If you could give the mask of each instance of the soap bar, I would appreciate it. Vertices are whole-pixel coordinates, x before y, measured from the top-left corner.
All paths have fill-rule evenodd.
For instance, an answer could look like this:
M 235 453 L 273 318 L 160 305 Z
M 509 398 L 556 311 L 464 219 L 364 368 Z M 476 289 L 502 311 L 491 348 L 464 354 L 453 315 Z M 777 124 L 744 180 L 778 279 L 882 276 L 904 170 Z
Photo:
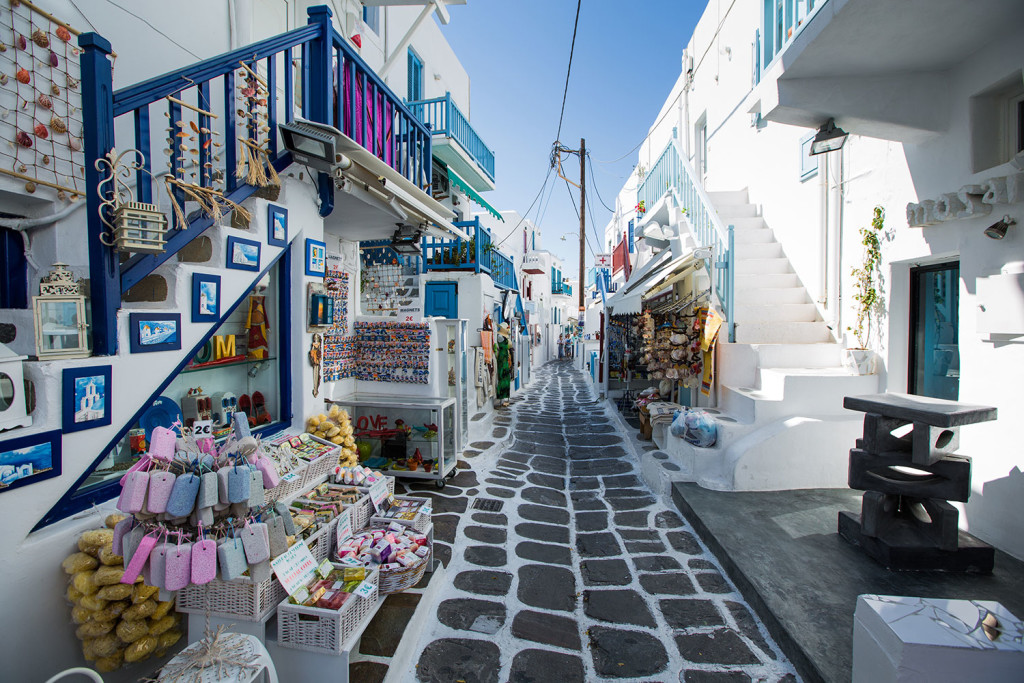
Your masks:
M 176 478 L 172 492 L 166 508 L 167 515 L 176 518 L 184 518 L 190 514 L 195 506 L 200 484 L 200 478 L 192 473 L 186 473 Z
M 191 582 L 199 586 L 210 582 L 216 576 L 217 564 L 217 543 L 211 539 L 203 539 L 193 544 L 191 558 Z
M 153 428 L 151 434 L 148 452 L 151 457 L 159 461 L 170 462 L 174 459 L 176 448 L 177 437 L 174 431 L 165 427 L 158 426 Z
M 149 472 L 135 471 L 128 474 L 125 479 L 117 506 L 119 510 L 128 514 L 141 512 L 144 508 L 145 499 L 148 492 L 149 478 Z
M 166 557 L 165 588 L 169 591 L 177 591 L 189 585 L 191 578 L 191 563 L 192 543 L 183 543 L 178 545 L 174 545 L 169 548 Z
M 219 502 L 222 505 L 226 505 L 230 504 L 229 495 L 229 476 L 231 469 L 230 467 L 223 467 L 217 471 L 218 482 Z
M 247 561 L 251 565 L 266 561 L 270 556 L 269 546 L 267 542 L 267 536 L 264 530 L 266 525 L 262 523 L 248 525 L 241 530 L 240 534 Z
M 256 466 L 262 474 L 264 487 L 266 489 L 272 489 L 277 487 L 280 481 L 280 477 L 273 462 L 264 457 L 260 457 L 256 462 Z
M 128 516 L 120 520 L 115 526 L 113 531 L 112 548 L 113 555 L 123 555 L 123 540 L 125 536 L 130 530 L 134 521 L 132 517 Z
M 242 440 L 241 439 L 251 436 L 251 433 L 249 427 L 248 418 L 244 412 L 235 412 L 232 416 L 232 421 L 233 431 L 236 439 Z
M 275 506 L 275 510 L 283 521 L 286 534 L 290 536 L 295 535 L 296 531 L 293 519 L 287 507 L 284 503 L 279 503 Z
M 147 454 L 143 454 L 138 461 L 129 467 L 125 474 L 121 477 L 120 482 L 121 486 L 123 487 L 128 475 L 133 472 L 142 470 L 143 471 L 148 470 L 153 459 Z
M 237 465 L 228 469 L 228 498 L 230 503 L 246 503 L 249 499 L 251 484 L 248 467 Z
M 249 471 L 250 480 L 249 503 L 250 507 L 258 507 L 264 505 L 266 500 L 265 495 L 265 491 L 262 472 L 254 468 Z
M 167 553 L 174 547 L 173 544 L 164 542 L 156 545 L 150 555 L 149 560 L 144 569 L 143 574 L 144 580 L 147 585 L 153 586 L 159 588 L 165 588 L 166 562 Z
M 125 533 L 122 542 L 121 554 L 124 559 L 125 568 L 146 534 L 145 529 L 141 526 L 136 526 Z
M 219 487 L 217 472 L 206 472 L 201 475 L 200 487 L 197 500 L 197 507 L 202 508 L 211 508 L 219 503 Z
M 288 549 L 287 540 L 287 535 L 283 518 L 276 516 L 267 521 L 269 540 L 270 558 L 276 558 Z
M 172 473 L 164 471 L 150 472 L 148 498 L 146 502 L 146 508 L 150 513 L 157 514 L 164 513 L 173 489 L 176 477 Z
M 156 545 L 157 540 L 155 535 L 146 535 L 142 539 L 127 565 L 119 583 L 128 584 L 133 584 L 140 574 L 151 553 Z
M 218 547 L 218 566 L 220 573 L 220 578 L 225 581 L 229 581 L 241 577 L 244 572 L 248 569 L 244 549 L 241 540 L 236 538 L 228 538 Z

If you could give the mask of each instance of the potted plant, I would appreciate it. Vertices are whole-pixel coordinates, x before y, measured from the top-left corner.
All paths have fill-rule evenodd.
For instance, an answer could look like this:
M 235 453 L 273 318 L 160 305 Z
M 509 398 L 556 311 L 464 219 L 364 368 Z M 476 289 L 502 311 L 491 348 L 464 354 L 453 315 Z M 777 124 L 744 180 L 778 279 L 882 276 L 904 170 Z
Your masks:
M 883 293 L 884 277 L 881 269 L 882 259 L 880 237 L 884 227 L 884 208 L 876 205 L 870 226 L 861 228 L 859 232 L 863 249 L 863 260 L 859 267 L 852 269 L 851 274 L 855 279 L 855 287 L 853 297 L 857 304 L 857 315 L 855 325 L 846 329 L 853 333 L 859 346 L 846 349 L 844 360 L 846 367 L 857 374 L 875 374 L 875 355 L 868 347 L 872 330 L 876 335 L 880 335 L 880 323 L 885 314 L 885 305 Z

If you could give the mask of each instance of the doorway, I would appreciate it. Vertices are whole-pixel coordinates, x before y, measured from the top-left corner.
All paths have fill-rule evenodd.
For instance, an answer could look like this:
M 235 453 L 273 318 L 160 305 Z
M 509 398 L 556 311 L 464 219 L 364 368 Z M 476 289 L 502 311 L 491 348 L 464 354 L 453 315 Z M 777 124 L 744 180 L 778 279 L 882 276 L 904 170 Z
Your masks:
M 960 375 L 958 338 L 959 330 L 959 262 L 948 262 L 915 268 L 910 270 L 910 336 L 908 392 L 917 395 L 950 400 L 958 400 Z
M 457 283 L 451 282 L 428 282 L 425 288 L 425 315 L 452 319 L 458 317 Z

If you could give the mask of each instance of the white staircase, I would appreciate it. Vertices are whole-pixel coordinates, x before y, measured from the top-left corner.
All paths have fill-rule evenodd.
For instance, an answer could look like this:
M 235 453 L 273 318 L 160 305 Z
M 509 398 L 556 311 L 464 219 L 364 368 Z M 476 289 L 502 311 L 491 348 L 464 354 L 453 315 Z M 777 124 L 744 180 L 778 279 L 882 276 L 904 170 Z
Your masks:
M 717 416 L 718 440 L 713 448 L 697 448 L 670 434 L 662 446 L 682 471 L 667 477 L 665 471 L 649 483 L 660 491 L 669 479 L 694 481 L 707 488 L 722 490 L 770 490 L 847 486 L 848 452 L 861 432 L 861 417 L 842 408 L 844 396 L 878 392 L 878 375 L 860 376 L 851 374 L 842 364 L 842 349 L 803 286 L 783 250 L 755 206 L 749 203 L 746 190 L 707 193 L 724 224 L 734 226 L 736 343 L 726 343 L 720 336 L 716 360 L 718 406 L 710 411 Z M 644 472 L 664 469 L 662 463 L 645 463 Z

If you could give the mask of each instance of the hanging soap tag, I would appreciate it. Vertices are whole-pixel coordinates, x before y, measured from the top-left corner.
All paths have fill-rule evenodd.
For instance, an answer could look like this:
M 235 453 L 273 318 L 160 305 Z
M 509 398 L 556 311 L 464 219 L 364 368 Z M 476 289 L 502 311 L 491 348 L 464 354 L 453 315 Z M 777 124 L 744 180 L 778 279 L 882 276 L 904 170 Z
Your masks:
M 166 462 L 170 462 L 174 459 L 176 448 L 177 437 L 174 431 L 165 427 L 159 426 L 153 428 L 151 433 L 148 452 L 151 457 L 157 460 Z
M 230 503 L 248 503 L 250 492 L 250 479 L 248 466 L 236 465 L 229 469 L 228 480 L 228 498 Z
M 217 471 L 219 499 L 220 504 L 228 504 L 232 501 L 229 500 L 229 476 L 232 468 L 225 466 Z
M 124 535 L 122 542 L 122 552 L 120 553 L 124 559 L 124 566 L 126 567 L 146 534 L 145 529 L 141 526 L 135 526 Z
M 191 583 L 198 585 L 203 585 L 210 582 L 216 577 L 217 565 L 217 543 L 211 539 L 204 539 L 192 544 L 191 565 Z
M 221 580 L 228 581 L 241 577 L 248 568 L 244 549 L 240 539 L 232 538 L 226 540 L 218 547 L 218 566 Z
M 189 585 L 191 577 L 191 563 L 192 543 L 182 543 L 169 547 L 166 559 L 166 577 L 165 588 L 169 591 L 177 591 Z
M 156 545 L 150 555 L 149 560 L 144 568 L 143 573 L 144 582 L 148 585 L 160 588 L 165 588 L 166 559 L 167 554 L 174 545 L 165 542 Z
M 251 433 L 249 427 L 248 418 L 244 412 L 235 412 L 232 416 L 232 420 L 233 432 L 236 439 L 242 439 L 251 436 Z
M 275 558 L 283 553 L 288 549 L 287 538 L 284 521 L 282 517 L 276 516 L 267 521 L 269 540 L 269 545 L 271 558 Z
M 264 489 L 270 489 L 276 488 L 280 482 L 280 477 L 274 464 L 269 458 L 261 457 L 256 461 L 256 466 L 262 474 Z
M 294 536 L 296 532 L 294 521 L 287 506 L 282 502 L 280 502 L 275 505 L 275 510 L 283 521 L 285 531 L 287 536 Z
M 265 501 L 265 493 L 262 474 L 259 470 L 254 468 L 249 470 L 250 482 L 249 503 L 250 507 L 258 507 L 264 505 Z
M 139 576 L 143 568 L 155 546 L 157 540 L 155 535 L 146 535 L 142 539 L 127 565 L 119 583 L 128 584 L 132 584 Z
M 191 513 L 195 506 L 200 484 L 200 478 L 192 473 L 186 473 L 176 478 L 166 509 L 166 513 L 169 517 L 180 518 L 188 517 Z
M 213 525 L 215 520 L 214 511 L 211 507 L 196 508 L 196 521 L 208 527 Z
M 202 508 L 211 508 L 219 502 L 219 490 L 218 478 L 216 472 L 204 472 L 200 477 L 200 487 L 197 499 L 197 507 Z
M 172 473 L 164 471 L 150 472 L 148 498 L 146 504 L 146 508 L 150 513 L 157 514 L 166 512 L 167 504 L 173 489 L 176 477 Z
M 125 536 L 130 530 L 134 522 L 133 517 L 129 516 L 119 521 L 115 526 L 113 531 L 112 548 L 113 555 L 123 555 L 123 541 Z
M 120 482 L 121 486 L 123 487 L 128 475 L 133 472 L 141 470 L 147 470 L 150 466 L 152 459 L 148 454 L 145 454 L 140 457 L 138 461 L 129 467 L 125 474 L 121 477 Z
M 126 513 L 136 513 L 140 512 L 144 509 L 146 496 L 148 491 L 149 479 L 149 473 L 142 471 L 136 471 L 131 473 L 126 477 L 118 503 L 118 509 Z
M 271 578 L 271 567 L 269 559 L 264 561 L 250 566 L 249 568 L 250 576 L 254 582 L 261 583 Z
M 264 527 L 264 524 L 249 524 L 241 530 L 240 534 L 247 561 L 252 565 L 269 560 L 270 554 L 266 536 L 264 532 L 260 527 Z

